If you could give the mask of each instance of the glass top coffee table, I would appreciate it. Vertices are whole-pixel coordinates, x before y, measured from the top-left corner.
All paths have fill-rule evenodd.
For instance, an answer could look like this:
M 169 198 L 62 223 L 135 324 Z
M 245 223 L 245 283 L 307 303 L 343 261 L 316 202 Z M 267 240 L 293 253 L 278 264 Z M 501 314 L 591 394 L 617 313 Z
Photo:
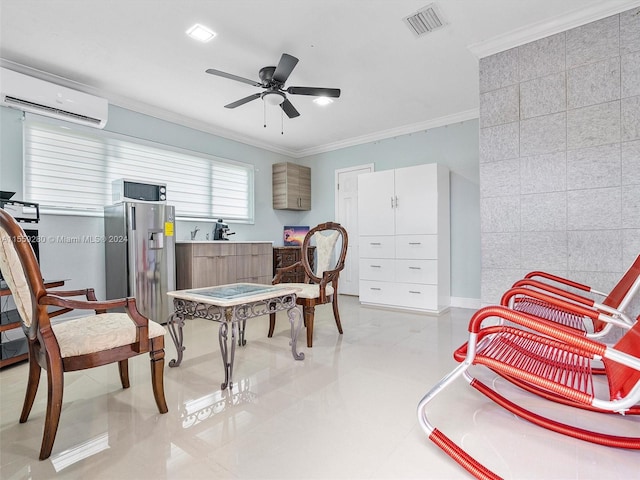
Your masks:
M 188 318 L 198 318 L 215 321 L 220 323 L 218 336 L 225 373 L 225 379 L 221 386 L 222 390 L 233 387 L 232 379 L 236 340 L 241 347 L 247 344 L 244 335 L 247 319 L 286 310 L 291 324 L 291 339 L 290 343 L 293 359 L 304 360 L 304 353 L 297 353 L 297 337 L 302 324 L 302 316 L 296 305 L 296 289 L 282 284 L 276 286 L 248 283 L 238 283 L 225 285 L 167 292 L 167 295 L 173 298 L 175 311 L 168 319 L 167 326 L 177 351 L 177 359 L 172 359 L 169 363 L 170 368 L 181 365 L 185 348 L 183 334 L 184 321 Z M 229 325 L 231 325 L 231 335 L 229 339 Z

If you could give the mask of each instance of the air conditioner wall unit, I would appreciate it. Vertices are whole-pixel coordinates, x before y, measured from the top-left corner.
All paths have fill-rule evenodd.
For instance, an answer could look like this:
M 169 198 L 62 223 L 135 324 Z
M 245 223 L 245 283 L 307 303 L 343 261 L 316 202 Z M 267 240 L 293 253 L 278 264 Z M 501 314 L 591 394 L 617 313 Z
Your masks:
M 87 126 L 98 128 L 105 128 L 108 116 L 108 103 L 106 99 L 55 84 L 0 67 L 0 105 L 59 119 Z

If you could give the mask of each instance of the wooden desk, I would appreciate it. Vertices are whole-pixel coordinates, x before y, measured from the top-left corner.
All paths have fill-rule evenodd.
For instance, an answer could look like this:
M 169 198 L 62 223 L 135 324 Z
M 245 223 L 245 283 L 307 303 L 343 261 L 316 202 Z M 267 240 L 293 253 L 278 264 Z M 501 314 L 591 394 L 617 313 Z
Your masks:
M 281 268 L 289 266 L 301 260 L 302 250 L 300 246 L 282 246 L 278 247 L 273 247 L 273 275 L 275 276 L 278 268 Z M 305 272 L 303 268 L 299 267 L 292 271 L 285 273 L 282 278 L 281 283 L 304 283 L 305 277 Z M 310 267 L 314 270 L 314 260 L 315 246 L 310 246 L 308 250 L 308 258 Z
M 23 353 L 12 357 L 0 359 L 0 368 L 28 359 L 28 353 Z M 21 327 L 21 321 L 17 321 L 5 324 L 0 324 L 0 332 L 16 329 Z M 46 289 L 59 287 L 64 285 L 65 280 L 55 280 L 53 281 L 45 281 L 44 284 Z M 0 297 L 10 296 L 12 293 L 4 281 L 0 286 Z M 7 312 L 0 312 L 0 316 L 4 315 Z

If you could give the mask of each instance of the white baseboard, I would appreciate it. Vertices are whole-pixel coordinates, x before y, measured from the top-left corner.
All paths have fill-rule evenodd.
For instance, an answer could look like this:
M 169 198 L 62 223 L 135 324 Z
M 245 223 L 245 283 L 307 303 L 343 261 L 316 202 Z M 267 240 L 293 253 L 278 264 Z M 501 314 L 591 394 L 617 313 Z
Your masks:
M 361 301 L 360 304 L 362 307 L 385 310 L 400 312 L 403 312 L 419 314 L 431 316 L 438 316 L 449 311 L 450 307 L 449 306 L 443 307 L 437 310 L 430 310 L 407 307 L 387 305 L 364 302 Z
M 463 308 L 476 310 L 481 308 L 481 298 L 451 297 L 451 307 Z

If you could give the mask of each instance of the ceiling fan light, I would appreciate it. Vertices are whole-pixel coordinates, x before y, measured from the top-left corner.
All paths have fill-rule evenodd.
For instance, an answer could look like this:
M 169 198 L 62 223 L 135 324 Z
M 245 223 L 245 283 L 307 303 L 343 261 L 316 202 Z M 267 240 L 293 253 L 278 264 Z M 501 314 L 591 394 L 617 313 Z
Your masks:
M 209 41 L 215 37 L 216 33 L 204 26 L 200 24 L 195 24 L 185 32 L 192 38 L 204 43 Z
M 265 102 L 270 105 L 279 105 L 283 103 L 285 99 L 284 95 L 280 93 L 276 92 L 265 92 L 262 97 L 264 102 Z
M 321 96 L 313 100 L 313 102 L 319 105 L 324 106 L 328 105 L 332 103 L 333 103 L 333 99 L 332 99 L 328 97 Z

